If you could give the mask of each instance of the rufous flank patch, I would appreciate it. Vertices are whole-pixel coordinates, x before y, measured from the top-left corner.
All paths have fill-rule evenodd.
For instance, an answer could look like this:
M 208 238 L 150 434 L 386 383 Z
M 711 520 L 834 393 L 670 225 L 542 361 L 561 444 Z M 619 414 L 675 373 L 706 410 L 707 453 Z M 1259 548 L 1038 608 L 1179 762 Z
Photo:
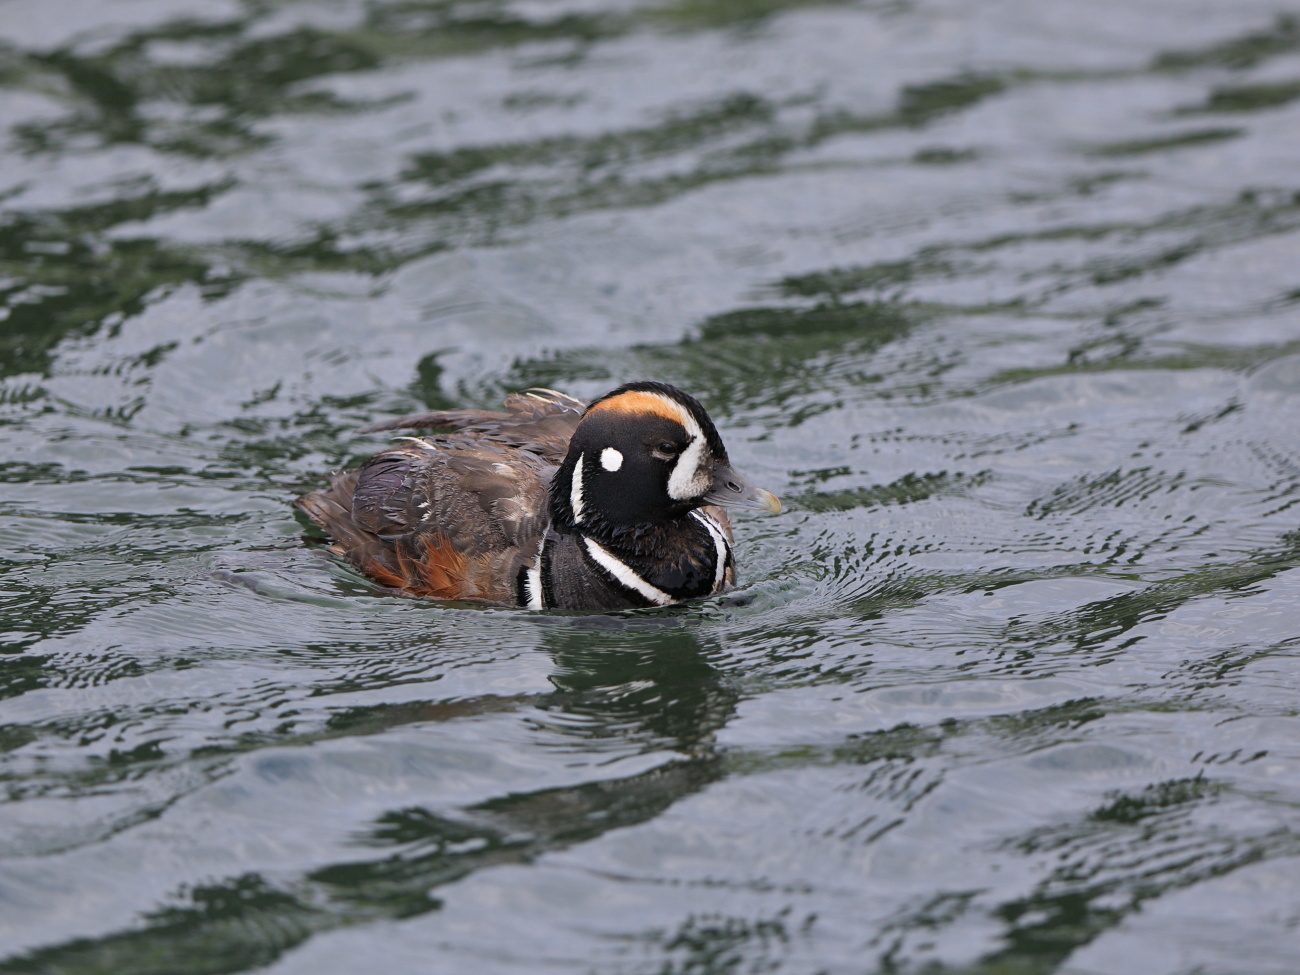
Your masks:
M 417 543 L 423 549 L 421 558 L 412 558 L 399 550 L 397 556 L 399 572 L 395 573 L 374 562 L 367 562 L 362 568 L 385 585 L 404 589 L 416 595 L 447 599 L 457 599 L 465 595 L 464 590 L 467 561 L 464 555 L 455 549 L 450 540 L 439 532 L 420 536 Z

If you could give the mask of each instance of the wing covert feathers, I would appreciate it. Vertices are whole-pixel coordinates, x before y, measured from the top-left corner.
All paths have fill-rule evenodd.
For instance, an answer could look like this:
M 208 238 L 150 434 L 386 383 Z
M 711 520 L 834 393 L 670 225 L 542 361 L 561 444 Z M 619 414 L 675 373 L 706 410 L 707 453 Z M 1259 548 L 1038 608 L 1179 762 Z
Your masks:
M 501 428 L 535 423 L 553 417 L 572 418 L 571 432 L 587 405 L 582 401 L 557 391 L 541 388 L 534 388 L 525 391 L 508 395 L 504 402 L 506 411 L 456 410 L 431 411 L 372 423 L 359 429 L 358 433 L 370 433 L 413 428 L 431 428 L 483 432 L 491 432 Z
M 515 601 L 508 582 L 534 553 L 536 536 L 545 528 L 547 486 L 587 405 L 580 400 L 553 390 L 537 388 L 506 396 L 503 411 L 443 410 L 401 417 L 365 426 L 360 433 L 429 428 L 450 432 L 410 438 L 370 458 L 359 470 L 331 475 L 329 488 L 299 498 L 295 504 L 335 540 L 332 550 L 384 585 L 435 598 Z

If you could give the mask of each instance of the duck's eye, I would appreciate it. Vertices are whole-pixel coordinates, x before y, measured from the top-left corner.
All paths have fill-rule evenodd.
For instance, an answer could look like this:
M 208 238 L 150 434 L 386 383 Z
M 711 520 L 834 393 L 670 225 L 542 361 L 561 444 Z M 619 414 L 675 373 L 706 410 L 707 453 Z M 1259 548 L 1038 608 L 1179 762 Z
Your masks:
M 676 443 L 665 441 L 659 443 L 652 448 L 652 453 L 656 456 L 662 459 L 671 459 L 677 456 L 680 452 L 681 448 Z

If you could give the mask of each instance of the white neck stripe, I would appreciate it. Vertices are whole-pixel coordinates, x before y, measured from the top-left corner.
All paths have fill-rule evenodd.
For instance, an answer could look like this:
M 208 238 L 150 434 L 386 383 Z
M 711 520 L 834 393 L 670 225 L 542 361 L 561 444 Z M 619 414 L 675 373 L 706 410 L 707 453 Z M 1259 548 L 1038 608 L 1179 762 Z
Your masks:
M 590 537 L 582 536 L 589 555 L 623 587 L 639 594 L 654 604 L 662 606 L 675 602 L 674 597 L 652 585 L 640 576 L 631 568 Z
M 725 536 L 721 528 L 714 519 L 697 510 L 693 510 L 691 514 L 705 526 L 715 544 L 715 573 L 712 592 L 717 593 L 721 588 L 724 580 L 729 549 Z

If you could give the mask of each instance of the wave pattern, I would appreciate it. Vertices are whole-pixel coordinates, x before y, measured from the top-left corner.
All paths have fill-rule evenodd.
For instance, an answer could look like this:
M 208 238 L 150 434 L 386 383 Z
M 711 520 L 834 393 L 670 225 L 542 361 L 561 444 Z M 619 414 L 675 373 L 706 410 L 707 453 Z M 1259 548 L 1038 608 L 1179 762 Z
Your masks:
M 0 49 L 0 691 L 0 972 L 97 973 L 410 971 L 680 973 L 1291 971 L 1299 910 L 1296 733 L 1300 365 L 1293 252 L 1300 216 L 1292 134 L 1300 99 L 1300 15 L 1257 2 L 918 4 L 792 0 L 291 3 L 88 5 L 67 22 L 12 0 Z M 354 430 L 380 415 L 497 402 L 505 391 L 539 384 L 590 397 L 637 376 L 688 387 L 718 420 L 736 463 L 789 501 L 782 518 L 740 520 L 741 588 L 698 605 L 590 618 L 396 599 L 307 543 L 287 501 L 378 447 Z

